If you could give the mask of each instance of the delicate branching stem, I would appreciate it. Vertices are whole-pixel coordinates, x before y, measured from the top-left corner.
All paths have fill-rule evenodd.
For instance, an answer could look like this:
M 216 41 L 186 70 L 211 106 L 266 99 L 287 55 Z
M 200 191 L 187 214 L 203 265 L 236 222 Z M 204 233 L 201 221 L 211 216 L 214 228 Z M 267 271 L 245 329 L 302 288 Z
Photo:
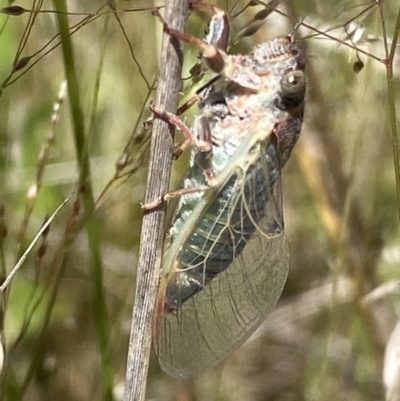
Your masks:
M 145 392 L 151 344 L 152 323 L 158 283 L 164 232 L 164 226 L 165 208 L 160 208 L 147 213 L 143 220 L 135 299 L 132 321 L 129 348 L 124 399 L 126 401 L 143 401 L 145 397 Z M 168 192 L 173 146 L 173 127 L 165 121 L 156 118 L 153 129 L 145 202 L 150 203 L 160 198 Z M 181 70 L 182 56 L 179 43 L 164 32 L 162 44 L 159 80 L 159 85 L 156 93 L 155 108 L 176 113 L 181 82 Z M 172 28 L 183 31 L 187 9 L 187 0 L 173 0 L 166 2 L 165 17 Z
M 26 259 L 31 251 L 38 241 L 42 236 L 44 231 L 49 227 L 51 223 L 59 212 L 71 198 L 73 195 L 68 196 L 55 211 L 46 221 L 33 239 L 30 244 L 24 252 L 5 280 L 4 280 L 0 286 L 0 293 L 4 291 L 12 280 L 15 275 Z

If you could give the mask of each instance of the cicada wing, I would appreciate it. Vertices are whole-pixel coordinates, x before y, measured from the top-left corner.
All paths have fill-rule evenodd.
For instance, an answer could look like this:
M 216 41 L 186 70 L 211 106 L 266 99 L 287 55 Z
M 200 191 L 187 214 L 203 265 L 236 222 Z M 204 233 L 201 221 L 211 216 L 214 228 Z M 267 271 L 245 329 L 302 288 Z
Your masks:
M 289 267 L 289 255 L 287 241 L 283 231 L 283 220 L 281 208 L 280 172 L 277 154 L 274 147 L 268 147 L 266 163 L 261 162 L 261 175 L 255 175 L 253 184 L 247 175 L 241 177 L 237 171 L 237 196 L 232 196 L 226 203 L 232 218 L 239 210 L 243 217 L 225 231 L 231 233 L 233 243 L 245 242 L 243 249 L 234 255 L 232 263 L 208 283 L 196 294 L 188 299 L 178 309 L 158 315 L 155 341 L 159 362 L 163 370 L 173 376 L 188 377 L 200 374 L 218 363 L 241 345 L 260 325 L 275 306 L 280 296 L 287 278 Z M 265 196 L 265 206 L 254 201 L 254 196 Z M 260 195 L 257 185 L 267 185 L 266 195 Z M 255 223 L 252 233 L 244 231 L 249 225 L 249 220 Z M 237 230 L 243 229 L 242 237 L 238 241 Z
M 284 229 L 284 225 L 282 205 L 281 171 L 280 166 L 279 159 L 276 148 L 272 143 L 268 147 L 260 149 L 260 169 L 255 169 L 246 175 L 246 183 L 242 185 L 243 191 L 241 202 L 245 210 L 242 214 L 246 215 L 260 235 L 269 237 L 273 237 L 282 233 Z

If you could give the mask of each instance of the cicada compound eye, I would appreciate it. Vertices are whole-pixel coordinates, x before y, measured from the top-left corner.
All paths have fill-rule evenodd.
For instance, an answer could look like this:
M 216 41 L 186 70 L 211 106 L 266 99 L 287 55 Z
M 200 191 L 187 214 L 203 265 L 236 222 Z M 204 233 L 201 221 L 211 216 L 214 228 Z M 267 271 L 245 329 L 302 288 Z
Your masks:
M 281 81 L 280 85 L 284 96 L 291 98 L 292 97 L 297 97 L 303 93 L 305 89 L 305 77 L 303 71 L 299 70 L 295 70 L 289 72 L 284 75 Z

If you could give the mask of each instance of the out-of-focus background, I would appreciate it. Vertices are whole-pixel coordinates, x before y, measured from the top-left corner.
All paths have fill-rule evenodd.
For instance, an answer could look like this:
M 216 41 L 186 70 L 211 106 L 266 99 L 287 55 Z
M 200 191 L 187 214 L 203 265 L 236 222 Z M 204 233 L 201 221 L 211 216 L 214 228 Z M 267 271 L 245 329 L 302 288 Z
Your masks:
M 148 1 L 124 1 L 120 2 L 41 0 L 14 2 L 1 0 L 0 7 L 14 6 L 0 16 L 0 275 L 5 278 L 46 220 L 72 191 L 76 191 L 33 248 L 1 299 L 1 314 L 2 372 L 0 390 L 1 400 L 49 400 L 72 401 L 110 399 L 110 387 L 115 400 L 122 399 L 132 305 L 134 293 L 147 160 L 141 122 L 150 116 L 148 109 L 158 69 L 161 27 L 149 10 L 138 11 L 153 4 Z M 394 58 L 394 78 L 388 81 L 385 65 L 380 61 L 392 44 L 399 5 L 397 0 L 328 1 L 320 0 L 282 1 L 278 7 L 288 18 L 272 11 L 254 34 L 242 39 L 240 33 L 264 6 L 255 2 L 226 0 L 218 3 L 230 16 L 234 41 L 231 52 L 247 52 L 257 43 L 291 31 L 298 20 L 304 23 L 297 29 L 308 58 L 308 91 L 302 136 L 282 174 L 286 231 L 291 253 L 291 272 L 279 305 L 253 337 L 217 368 L 197 379 L 177 380 L 162 374 L 155 358 L 151 361 L 146 399 L 157 401 L 240 401 L 342 401 L 400 400 L 399 268 L 400 256 L 398 206 L 389 105 L 399 108 L 399 50 Z M 197 12 L 189 17 L 187 31 L 202 38 L 210 16 Z M 184 78 L 197 60 L 198 50 L 186 45 Z M 177 165 L 173 186 L 185 170 L 186 156 Z M 67 70 L 72 84 L 68 95 L 63 84 Z M 90 181 L 83 185 L 79 176 L 87 173 L 90 161 Z M 190 98 L 190 81 L 185 81 L 185 96 Z M 95 205 L 98 209 L 93 217 L 84 214 Z M 188 124 L 196 111 L 196 106 L 187 115 Z M 67 7 L 69 13 L 53 13 Z M 62 33 L 65 47 L 58 46 Z

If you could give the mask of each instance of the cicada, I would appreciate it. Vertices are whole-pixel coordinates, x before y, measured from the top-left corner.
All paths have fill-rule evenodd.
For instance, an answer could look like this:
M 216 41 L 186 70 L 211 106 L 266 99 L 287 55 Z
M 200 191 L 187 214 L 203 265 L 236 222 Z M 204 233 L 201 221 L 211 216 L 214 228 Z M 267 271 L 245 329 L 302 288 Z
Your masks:
M 214 6 L 192 2 L 191 8 L 212 9 L 215 13 L 211 21 L 210 32 L 204 41 L 184 33 L 171 30 L 163 20 L 164 26 L 174 37 L 199 46 L 206 65 L 218 73 L 219 79 L 203 92 L 199 106 L 199 113 L 189 134 L 193 143 L 190 165 L 166 241 L 153 335 L 155 349 L 161 368 L 171 376 L 187 377 L 197 375 L 217 364 L 241 345 L 261 324 L 276 305 L 287 279 L 289 268 L 289 253 L 282 212 L 281 170 L 288 158 L 301 130 L 305 90 L 305 60 L 300 47 L 292 34 L 259 44 L 247 55 L 231 55 L 227 53 L 227 18 L 224 12 Z

